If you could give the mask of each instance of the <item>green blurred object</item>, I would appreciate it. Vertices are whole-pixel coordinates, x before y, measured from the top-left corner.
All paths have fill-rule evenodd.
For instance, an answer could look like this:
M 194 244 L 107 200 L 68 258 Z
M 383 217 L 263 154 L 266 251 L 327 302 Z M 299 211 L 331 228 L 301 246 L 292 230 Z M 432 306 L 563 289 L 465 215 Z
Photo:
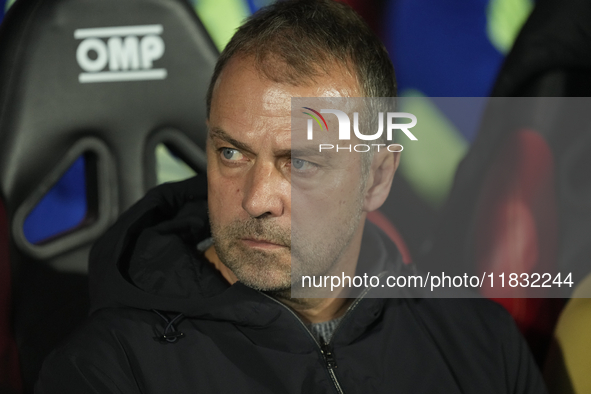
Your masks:
M 16 0 L 8 0 L 5 5 L 5 11 L 6 11 L 13 5 Z
M 156 148 L 155 154 L 156 156 L 156 166 L 157 184 L 180 181 L 195 176 L 196 174 L 184 161 L 172 154 L 164 144 L 159 144 Z
M 206 28 L 219 51 L 222 51 L 233 35 L 236 30 L 250 14 L 249 8 L 245 2 L 241 0 L 193 0 L 194 8 Z
M 487 34 L 491 42 L 496 49 L 503 54 L 507 54 L 511 48 L 522 26 L 530 14 L 534 6 L 532 0 L 490 0 L 487 10 Z
M 468 143 L 457 129 L 450 121 L 431 101 L 428 97 L 424 97 L 419 91 L 409 90 L 402 93 L 404 97 L 400 102 L 400 111 L 414 114 L 417 118 L 417 124 L 412 130 L 413 134 L 417 137 L 417 141 L 411 141 L 402 134 L 397 135 L 396 141 L 404 147 L 401 157 L 399 170 L 415 192 L 432 207 L 437 210 L 441 207 L 446 200 L 451 188 L 457 166 L 468 150 Z

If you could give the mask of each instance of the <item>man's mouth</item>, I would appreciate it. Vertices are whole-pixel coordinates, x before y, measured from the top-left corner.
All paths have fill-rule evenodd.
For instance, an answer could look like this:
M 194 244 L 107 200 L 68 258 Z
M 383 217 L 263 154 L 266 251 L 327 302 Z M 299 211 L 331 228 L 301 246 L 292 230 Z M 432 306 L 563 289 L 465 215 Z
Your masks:
M 247 246 L 252 248 L 267 249 L 272 249 L 285 248 L 286 245 L 262 238 L 242 238 L 241 241 Z

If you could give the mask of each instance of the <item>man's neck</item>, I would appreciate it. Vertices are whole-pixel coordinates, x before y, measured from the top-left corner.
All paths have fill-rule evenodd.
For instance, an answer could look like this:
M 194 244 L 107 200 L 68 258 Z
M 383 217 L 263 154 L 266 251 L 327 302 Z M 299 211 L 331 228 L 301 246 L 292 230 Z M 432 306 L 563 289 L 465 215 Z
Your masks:
M 344 315 L 354 299 L 346 298 L 290 298 L 290 291 L 287 291 L 287 296 L 284 296 L 280 293 L 274 293 L 273 295 L 276 299 L 292 309 L 305 323 L 310 324 L 329 321 L 335 319 Z
M 344 315 L 353 299 L 343 298 L 291 298 L 289 290 L 285 292 L 277 292 L 270 294 L 276 299 L 293 310 L 306 324 L 329 321 Z M 238 279 L 234 274 L 219 258 L 213 245 L 204 251 L 205 258 L 213 265 L 230 284 L 236 283 Z

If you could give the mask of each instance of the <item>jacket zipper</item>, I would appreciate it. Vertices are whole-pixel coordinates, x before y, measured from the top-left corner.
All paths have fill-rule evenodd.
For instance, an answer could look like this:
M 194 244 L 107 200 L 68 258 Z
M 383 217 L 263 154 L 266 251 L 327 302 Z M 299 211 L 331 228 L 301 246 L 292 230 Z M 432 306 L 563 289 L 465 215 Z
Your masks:
M 336 361 L 333 355 L 331 346 L 323 341 L 321 345 L 321 352 L 323 356 L 329 373 L 332 379 L 336 389 L 339 394 L 344 394 L 339 382 L 334 371 L 337 367 Z
M 261 292 L 264 296 L 272 300 L 291 313 L 294 317 L 300 324 L 302 328 L 306 331 L 312 340 L 316 345 L 323 357 L 330 376 L 333 382 L 335 388 L 338 394 L 344 394 L 344 393 L 333 370 L 337 366 L 332 355 L 332 350 L 330 350 L 330 359 L 332 360 L 332 364 L 328 360 L 324 348 L 317 340 L 310 331 L 297 314 L 292 310 L 288 307 L 272 297 L 266 294 Z M 327 349 L 331 348 L 326 343 Z
M 359 297 L 354 300 L 352 305 L 348 309 L 344 316 L 335 328 L 328 343 L 324 343 L 324 348 L 323 354 L 327 367 L 339 394 L 344 394 L 339 382 L 334 371 L 337 367 L 336 361 L 333 356 L 331 343 L 337 332 L 342 325 L 345 320 L 351 315 L 353 311 L 364 297 L 369 292 L 370 288 L 366 288 L 360 295 Z M 386 273 L 380 273 L 377 277 L 381 277 Z M 311 333 L 309 334 L 315 339 Z
M 328 371 L 338 394 L 344 394 L 344 393 L 334 371 L 338 366 L 334 357 L 331 344 L 333 338 L 334 338 L 337 331 L 342 325 L 343 321 L 349 316 L 359 303 L 363 299 L 370 289 L 366 287 L 359 297 L 355 299 L 353 303 L 349 308 L 335 329 L 328 343 L 323 342 L 320 344 L 297 314 L 284 304 L 270 296 L 260 291 L 261 294 L 277 303 L 290 312 L 300 324 L 302 327 L 308 334 L 320 351 L 324 359 Z M 380 277 L 386 274 L 383 272 L 378 275 Z

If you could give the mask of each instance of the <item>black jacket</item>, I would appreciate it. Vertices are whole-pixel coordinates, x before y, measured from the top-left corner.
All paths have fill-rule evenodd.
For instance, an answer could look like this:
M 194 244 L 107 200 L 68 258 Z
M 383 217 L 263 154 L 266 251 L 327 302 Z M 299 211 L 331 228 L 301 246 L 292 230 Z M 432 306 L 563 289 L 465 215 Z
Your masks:
M 91 316 L 69 341 L 46 360 L 36 388 L 36 393 L 308 393 L 544 393 L 545 389 L 527 348 L 508 314 L 498 305 L 483 299 L 395 299 L 363 298 L 355 301 L 337 328 L 329 344 L 321 347 L 305 326 L 291 310 L 268 296 L 238 283 L 230 286 L 216 270 L 199 255 L 194 245 L 208 234 L 203 181 L 193 180 L 158 187 L 122 216 L 114 226 L 94 247 L 90 258 Z M 372 240 L 370 251 L 392 271 L 404 270 L 390 241 L 374 227 L 368 226 L 365 237 Z

